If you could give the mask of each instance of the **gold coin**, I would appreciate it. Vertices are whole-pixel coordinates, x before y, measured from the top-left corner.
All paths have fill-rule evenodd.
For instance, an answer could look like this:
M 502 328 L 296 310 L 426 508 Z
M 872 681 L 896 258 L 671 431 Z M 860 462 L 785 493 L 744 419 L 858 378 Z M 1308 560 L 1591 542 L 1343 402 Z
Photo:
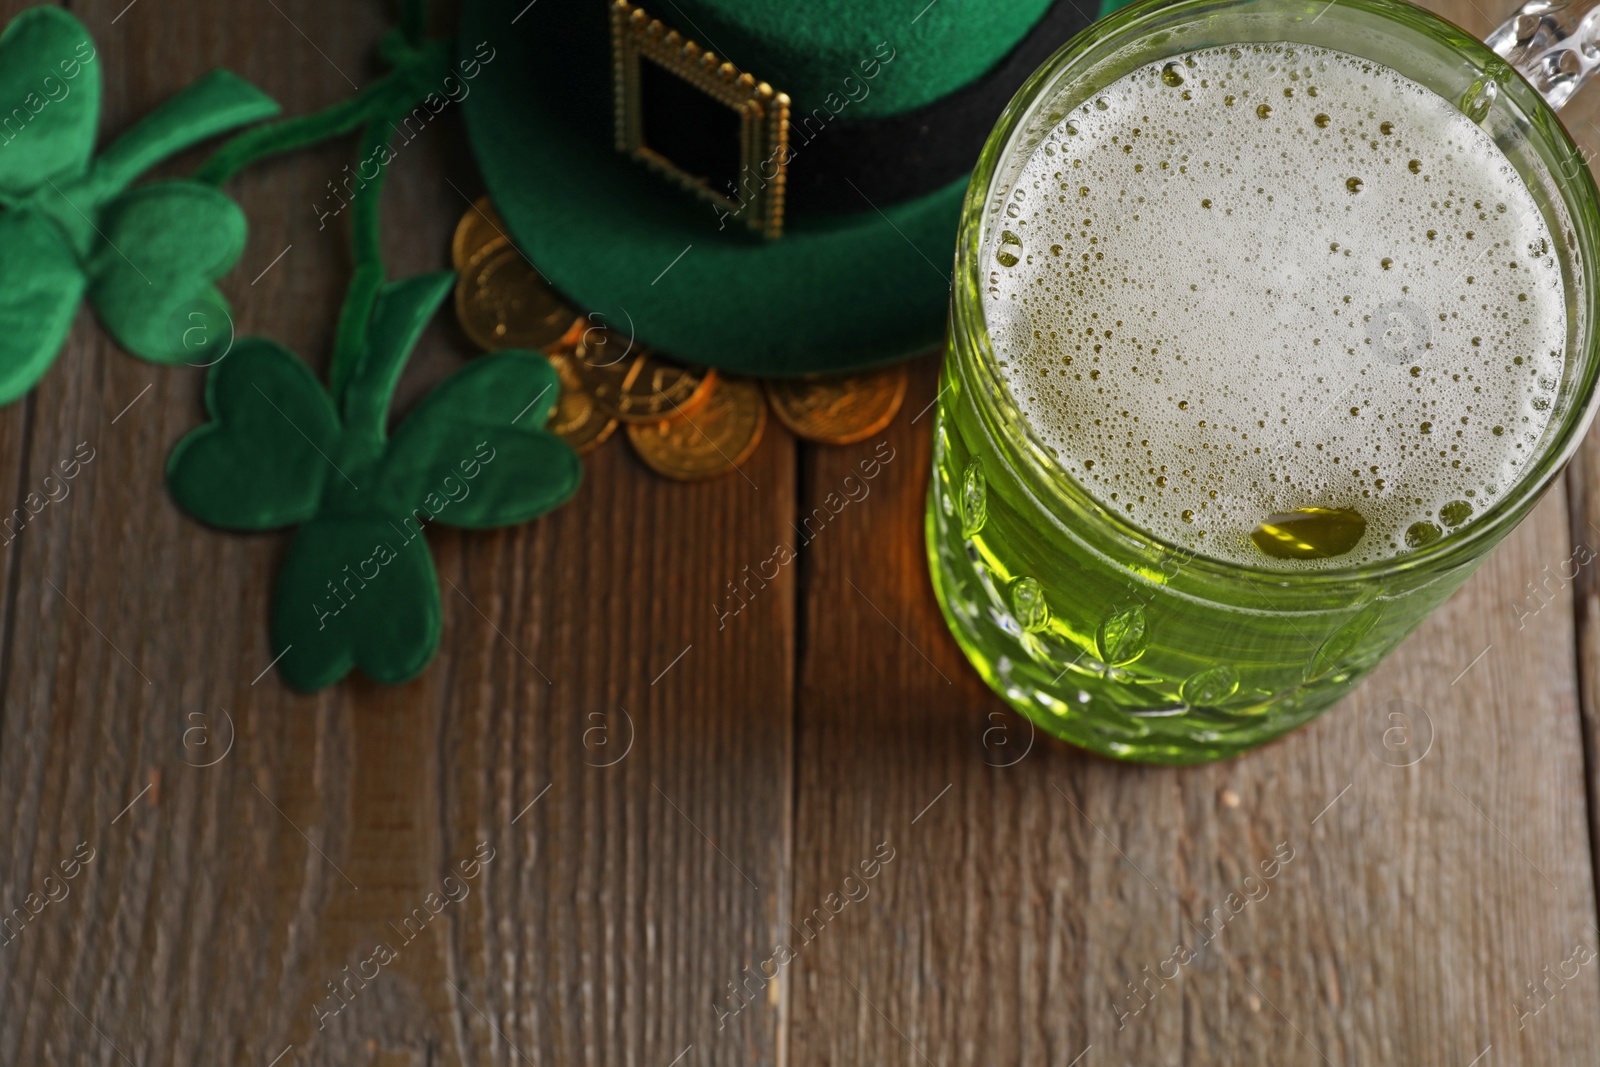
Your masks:
M 573 354 L 580 345 L 584 334 L 589 327 L 589 321 L 581 316 L 574 319 L 566 334 L 560 339 L 545 349 L 546 353 L 558 351 L 569 356 Z
M 643 462 L 660 474 L 680 481 L 695 481 L 732 471 L 749 457 L 758 446 L 768 417 L 761 387 L 751 380 L 719 378 L 699 410 L 689 415 L 647 424 L 631 423 L 626 426 L 627 436 Z
M 459 277 L 456 290 L 457 315 L 462 327 L 475 344 L 489 352 L 511 348 L 540 350 L 554 345 L 567 335 L 577 317 L 576 311 L 550 289 L 548 285 L 514 247 L 505 246 L 487 255 Z
M 630 423 L 651 423 L 692 413 L 705 401 L 716 382 L 716 372 L 685 367 L 661 359 L 648 350 L 631 347 L 624 339 L 602 327 L 589 327 L 573 350 L 575 369 L 586 391 L 605 415 Z
M 765 382 L 767 396 L 778 418 L 799 437 L 819 443 L 841 445 L 858 442 L 886 428 L 892 421 L 902 405 L 908 383 L 908 371 L 901 365 L 881 371 L 817 379 L 776 379 Z
M 488 250 L 510 243 L 504 225 L 488 196 L 483 196 L 478 199 L 459 221 L 452 240 L 452 260 L 457 271 L 465 271 Z
M 570 355 L 552 351 L 546 355 L 560 377 L 561 392 L 556 411 L 546 428 L 564 440 L 580 455 L 586 454 L 603 444 L 617 428 L 618 421 L 600 412 L 589 395 L 583 391 L 581 380 L 575 372 Z

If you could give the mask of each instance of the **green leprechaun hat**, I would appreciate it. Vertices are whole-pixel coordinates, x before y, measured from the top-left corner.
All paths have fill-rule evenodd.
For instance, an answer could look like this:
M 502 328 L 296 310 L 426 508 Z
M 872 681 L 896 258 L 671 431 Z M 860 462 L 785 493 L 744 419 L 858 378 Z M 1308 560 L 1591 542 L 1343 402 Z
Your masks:
M 463 105 L 474 152 L 512 241 L 561 295 L 642 344 L 681 361 L 765 376 L 841 371 L 888 362 L 934 348 L 943 334 L 958 213 L 969 172 L 1000 112 L 1029 75 L 1089 22 L 1094 0 L 649 0 L 644 11 L 623 0 L 467 0 L 459 37 L 461 52 L 482 67 Z

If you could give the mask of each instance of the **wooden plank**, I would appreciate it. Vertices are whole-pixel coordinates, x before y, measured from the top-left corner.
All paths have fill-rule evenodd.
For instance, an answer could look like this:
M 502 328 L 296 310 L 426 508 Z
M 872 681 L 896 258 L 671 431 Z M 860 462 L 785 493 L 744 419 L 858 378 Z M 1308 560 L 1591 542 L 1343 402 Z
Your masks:
M 504 1033 L 468 1016 L 465 1063 L 514 1061 L 504 1045 L 516 1043 L 525 1061 L 559 1063 L 670 1062 L 693 1045 L 695 1063 L 773 1063 L 777 1026 L 748 1029 L 739 1043 L 718 1039 L 706 993 L 734 974 L 780 923 L 788 892 L 793 582 L 776 583 L 720 631 L 715 608 L 724 583 L 769 552 L 793 506 L 793 445 L 774 434 L 745 469 L 757 488 L 738 478 L 688 488 L 653 481 L 619 446 L 596 464 L 586 497 L 548 521 L 547 548 L 536 556 L 480 552 L 455 581 L 476 600 L 503 583 L 546 601 L 541 617 L 550 679 L 532 717 L 506 690 L 539 687 L 500 656 L 462 654 L 440 677 L 460 707 L 439 735 L 454 788 L 446 798 L 445 820 L 455 840 L 518 843 L 490 867 L 477 908 L 466 911 L 451 940 L 450 968 L 462 990 Z M 540 590 L 561 572 L 575 575 L 564 595 Z
M 1596 880 L 1600 883 L 1600 577 L 1596 561 L 1581 562 L 1569 583 L 1575 610 L 1578 659 L 1578 683 L 1583 715 L 1582 721 L 1588 788 L 1591 857 L 1596 857 Z M 1572 541 L 1600 552 L 1600 430 L 1592 428 L 1564 478 L 1570 502 Z M 1600 154 L 1600 96 L 1591 89 L 1577 95 L 1562 111 L 1562 119 L 1593 171 L 1595 155 Z M 1567 584 L 1564 573 L 1557 572 L 1556 585 Z
M 806 549 L 796 805 L 795 922 L 839 893 L 852 873 L 867 893 L 798 947 L 789 973 L 792 1063 L 1070 1063 L 1092 1045 L 1099 1062 L 1118 1025 L 1107 1004 L 1120 985 L 1122 965 L 1164 958 L 1179 927 L 1180 818 L 1178 774 L 1168 769 L 1128 767 L 1093 758 L 1035 733 L 991 695 L 950 638 L 932 596 L 922 538 L 932 414 L 911 421 L 934 397 L 936 363 L 919 361 L 904 414 L 884 435 L 893 457 L 860 504 L 851 504 L 816 534 Z M 1128 1030 L 1116 1053 L 1130 1063 L 1177 1062 L 1184 1032 L 1175 997 L 1170 1010 Z M 816 452 L 805 482 L 802 509 L 818 505 L 881 446 L 875 441 Z M 875 879 L 862 882 L 860 866 L 884 840 L 896 853 Z
M 794 1062 L 1067 1063 L 1092 1045 L 1085 1062 L 1312 1063 L 1469 1062 L 1491 1043 L 1509 1063 L 1571 1064 L 1600 1040 L 1598 968 L 1567 963 L 1579 945 L 1595 948 L 1594 905 L 1568 594 L 1521 602 L 1528 581 L 1571 556 L 1563 497 L 1551 495 L 1458 595 L 1350 698 L 1312 726 L 1241 760 L 1186 771 L 1116 766 L 1040 740 L 1016 766 L 996 768 L 1019 752 L 1030 731 L 984 690 L 943 631 L 925 576 L 919 541 L 927 435 L 902 423 L 889 430 L 897 468 L 813 540 L 804 575 L 806 629 L 799 704 L 795 916 L 809 914 L 885 838 L 899 851 L 857 903 L 798 948 L 789 972 Z M 818 450 L 802 500 L 815 502 L 843 481 L 859 455 Z M 1524 985 L 1546 981 L 1544 968 L 1568 973 L 1541 1002 Z M 909 409 L 934 395 L 924 370 Z
M 886 837 L 900 850 L 867 893 L 800 949 L 786 974 L 794 1063 L 1473 1063 L 1582 1063 L 1600 1043 L 1600 967 L 1584 964 L 1585 950 L 1599 950 L 1570 592 L 1558 581 L 1536 601 L 1522 598 L 1575 553 L 1562 493 L 1552 494 L 1458 595 L 1350 698 L 1310 727 L 1241 760 L 1186 771 L 1115 766 L 1040 740 L 1017 765 L 998 769 L 1029 729 L 982 686 L 943 631 L 920 550 L 928 428 L 901 421 L 887 432 L 903 466 L 815 538 L 803 567 L 794 914 L 805 915 Z M 816 452 L 802 489 L 802 514 L 839 485 L 867 446 Z M 1463 3 L 1443 12 L 1476 31 L 1490 26 Z M 913 413 L 935 393 L 926 368 L 906 407 Z M 1600 651 L 1587 648 L 1591 694 L 1600 682 Z
M 16 623 L 0 728 L 0 904 L 20 903 L 82 843 L 94 856 L 0 955 L 0 1061 L 23 1063 L 293 1064 L 668 1063 L 690 1043 L 707 1051 L 695 1063 L 771 1062 L 777 1039 L 771 1024 L 714 1047 L 705 991 L 771 931 L 786 904 L 794 581 L 785 577 L 721 633 L 713 605 L 744 562 L 763 559 L 794 508 L 794 446 L 775 433 L 737 477 L 687 489 L 655 478 L 616 443 L 590 458 L 580 499 L 550 518 L 507 532 L 433 537 L 444 597 L 445 645 L 425 677 L 395 690 L 352 681 L 309 699 L 290 695 L 267 668 L 266 614 L 283 538 L 225 536 L 203 530 L 172 507 L 160 480 L 170 446 L 201 419 L 199 371 L 154 369 L 116 350 L 86 317 L 39 395 L 25 450 L 14 445 L 26 418 L 0 414 L 0 442 L 25 486 L 85 438 L 98 450 L 71 497 L 17 545 Z M 126 7 L 109 1 L 73 5 L 96 36 L 107 82 L 104 130 L 112 134 L 209 67 L 227 66 L 269 90 L 293 115 L 340 99 L 371 77 L 385 6 L 286 0 L 218 15 L 204 0 Z M 349 267 L 342 226 L 320 231 L 314 205 L 352 157 L 348 142 L 258 167 L 231 185 L 253 223 L 249 250 L 226 284 L 242 333 L 265 332 L 322 365 Z M 443 267 L 462 196 L 478 193 L 453 115 L 404 148 L 390 178 L 386 251 L 395 276 Z M 404 405 L 470 352 L 450 323 L 430 328 L 400 390 Z M 26 5 L 3 0 L 0 18 Z
M 1353 695 L 1312 727 L 1249 758 L 1198 772 L 1183 799 L 1202 913 L 1218 905 L 1248 871 L 1244 859 L 1285 840 L 1297 855 L 1251 913 L 1229 924 L 1216 949 L 1184 980 L 1191 1056 L 1238 1055 L 1238 1062 L 1310 1061 L 1308 1044 L 1335 1062 L 1469 1062 L 1493 1045 L 1495 1062 L 1550 1064 L 1580 1063 L 1600 1039 L 1600 984 L 1595 967 L 1568 963 L 1577 947 L 1596 948 L 1584 761 L 1575 688 L 1569 595 L 1525 600 L 1527 582 L 1571 557 L 1564 500 L 1558 491 L 1491 556 L 1478 575 Z M 1549 993 L 1533 998 L 1527 987 L 1563 970 Z M 1215 800 L 1225 789 L 1241 799 L 1237 810 Z

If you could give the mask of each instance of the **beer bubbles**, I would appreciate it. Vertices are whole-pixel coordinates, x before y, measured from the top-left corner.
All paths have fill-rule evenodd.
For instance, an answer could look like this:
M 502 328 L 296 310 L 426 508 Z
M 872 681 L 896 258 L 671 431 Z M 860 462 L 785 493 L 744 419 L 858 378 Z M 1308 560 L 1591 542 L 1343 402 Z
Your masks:
M 1488 135 L 1446 99 L 1378 64 L 1336 51 L 1282 43 L 1207 49 L 1138 68 L 1070 111 L 1021 170 L 1006 216 L 985 233 L 985 317 L 1009 394 L 1051 456 L 1106 509 L 1167 541 L 1249 565 L 1302 568 L 1354 565 L 1423 549 L 1487 512 L 1537 454 L 1564 371 L 1567 309 L 1550 229 L 1526 185 Z

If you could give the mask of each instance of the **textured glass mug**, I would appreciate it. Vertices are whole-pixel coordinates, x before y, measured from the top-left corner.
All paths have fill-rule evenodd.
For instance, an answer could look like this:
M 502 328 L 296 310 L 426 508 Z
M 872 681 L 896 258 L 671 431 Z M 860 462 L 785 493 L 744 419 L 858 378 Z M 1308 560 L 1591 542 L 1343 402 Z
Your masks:
M 963 204 L 926 525 L 930 568 L 938 600 L 957 641 L 990 686 L 1043 730 L 1077 745 L 1117 758 L 1166 763 L 1198 763 L 1244 752 L 1301 725 L 1338 700 L 1467 579 L 1490 550 L 1528 513 L 1576 449 L 1594 412 L 1600 296 L 1600 207 L 1588 166 L 1553 113 L 1598 63 L 1583 51 L 1597 31 L 1582 19 L 1595 0 L 1569 8 L 1533 0 L 1484 43 L 1421 9 L 1393 0 L 1147 0 L 1104 17 L 1070 42 L 1030 78 L 1004 112 L 983 151 Z M 1461 529 L 1406 555 L 1357 566 L 1293 572 L 1225 563 L 1160 540 L 1105 509 L 1051 459 L 1005 391 L 985 326 L 980 296 L 990 266 L 979 255 L 990 227 L 1002 225 L 1018 174 L 1033 150 L 1064 116 L 1134 68 L 1201 48 L 1255 42 L 1292 42 L 1355 54 L 1391 68 L 1449 100 L 1488 132 L 1523 178 L 1555 239 L 1567 300 L 1566 368 L 1538 454 L 1501 500 Z

